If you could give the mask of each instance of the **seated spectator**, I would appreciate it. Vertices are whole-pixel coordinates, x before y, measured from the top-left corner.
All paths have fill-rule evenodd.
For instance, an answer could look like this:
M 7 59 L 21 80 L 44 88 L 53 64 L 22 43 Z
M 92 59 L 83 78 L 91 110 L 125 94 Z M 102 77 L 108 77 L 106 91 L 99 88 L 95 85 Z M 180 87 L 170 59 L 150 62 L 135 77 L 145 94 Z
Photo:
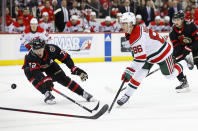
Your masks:
M 10 15 L 9 12 L 9 8 L 6 8 L 6 19 L 5 32 L 9 32 L 10 28 L 9 30 L 11 24 L 14 22 L 14 21 Z
M 142 26 L 146 27 L 146 26 L 143 20 L 142 21 L 142 16 L 141 15 L 137 15 L 136 18 L 136 24 L 138 24 Z
M 156 16 L 155 19 L 155 21 L 150 22 L 149 26 L 147 27 L 150 28 L 154 31 L 158 31 L 158 32 L 162 31 L 164 24 L 165 23 L 161 22 L 161 17 L 160 16 Z
M 164 25 L 162 31 L 170 31 L 171 30 L 170 21 L 170 17 L 169 16 L 165 16 L 164 19 Z
M 20 15 L 17 19 L 17 21 L 14 21 L 10 26 L 9 33 L 23 33 L 25 29 L 25 25 L 23 19 L 22 15 L 21 17 Z
M 86 17 L 90 16 L 91 11 L 92 13 L 92 9 L 90 9 L 87 5 L 85 1 L 82 1 L 80 5 L 80 17 L 86 18 Z
M 115 32 L 122 32 L 122 31 L 120 20 L 121 16 L 122 18 L 122 13 L 117 13 L 117 20 L 115 21 L 114 28 Z
M 54 10 L 51 8 L 50 1 L 48 0 L 45 1 L 45 6 L 41 11 L 41 17 L 44 12 L 48 12 L 49 16 L 49 20 L 52 21 L 56 20 L 55 19 L 54 14 Z
M 52 21 L 49 20 L 49 16 L 48 12 L 43 12 L 42 16 L 42 20 L 40 21 L 39 22 L 39 26 L 43 28 L 46 32 L 54 32 Z
M 112 22 L 112 20 L 110 16 L 106 16 L 105 21 L 101 22 L 100 27 L 100 32 L 115 32 L 114 27 L 115 22 Z
M 83 31 L 83 26 L 77 15 L 72 15 L 70 21 L 67 23 L 63 32 L 83 32 L 84 30 Z
M 90 31 L 85 31 L 88 32 L 99 32 L 99 23 L 95 20 L 96 16 L 96 13 L 95 12 L 91 12 L 90 17 L 89 19 L 86 19 L 85 23 L 89 30 Z

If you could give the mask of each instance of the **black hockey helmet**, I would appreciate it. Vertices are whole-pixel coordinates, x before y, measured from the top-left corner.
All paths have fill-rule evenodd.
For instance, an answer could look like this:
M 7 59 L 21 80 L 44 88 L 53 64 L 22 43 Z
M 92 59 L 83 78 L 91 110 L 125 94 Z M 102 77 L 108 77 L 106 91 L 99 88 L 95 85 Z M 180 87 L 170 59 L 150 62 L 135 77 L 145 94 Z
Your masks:
M 180 19 L 184 19 L 185 15 L 183 11 L 184 10 L 181 10 L 175 13 L 174 14 L 173 19 L 180 18 Z
M 31 45 L 33 50 L 39 49 L 44 47 L 45 43 L 45 41 L 39 38 L 35 39 L 34 39 L 30 42 L 30 46 Z

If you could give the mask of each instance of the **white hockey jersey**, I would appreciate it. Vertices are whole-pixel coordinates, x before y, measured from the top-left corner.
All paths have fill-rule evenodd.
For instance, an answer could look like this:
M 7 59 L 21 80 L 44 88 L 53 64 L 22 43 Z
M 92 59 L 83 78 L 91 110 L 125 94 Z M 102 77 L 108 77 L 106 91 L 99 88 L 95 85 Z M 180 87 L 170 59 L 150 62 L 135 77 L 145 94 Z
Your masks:
M 45 40 L 48 44 L 50 40 L 52 40 L 50 36 L 49 37 L 48 33 L 45 32 L 44 29 L 39 26 L 37 27 L 37 31 L 33 33 L 30 28 L 29 25 L 25 30 L 23 34 L 22 35 L 20 41 L 21 39 L 21 44 L 25 44 L 23 45 L 29 50 L 31 49 L 31 45 L 30 47 L 29 42 L 36 38 L 40 38 L 44 40 Z
M 141 69 L 145 63 L 145 62 L 152 63 L 159 63 L 163 61 L 171 55 L 173 51 L 173 47 L 172 44 L 168 43 L 165 39 L 156 32 L 149 29 L 145 27 L 139 26 L 141 25 L 136 25 L 130 35 L 129 38 L 130 49 L 131 49 L 134 59 L 132 62 L 131 67 L 134 71 Z M 125 34 L 126 36 L 130 34 Z
M 43 20 L 39 22 L 39 26 L 43 28 L 46 32 L 53 32 L 54 31 L 52 21 L 44 22 Z

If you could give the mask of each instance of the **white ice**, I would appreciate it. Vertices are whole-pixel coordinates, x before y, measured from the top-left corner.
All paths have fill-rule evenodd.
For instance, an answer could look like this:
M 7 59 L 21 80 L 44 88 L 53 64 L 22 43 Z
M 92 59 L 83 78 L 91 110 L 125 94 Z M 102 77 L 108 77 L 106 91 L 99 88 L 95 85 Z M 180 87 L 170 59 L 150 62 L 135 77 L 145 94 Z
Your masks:
M 115 104 L 110 114 L 106 113 L 97 120 L 91 120 L 58 116 L 53 116 L 10 111 L 0 110 L 0 131 L 64 131 L 110 131 L 198 131 L 198 83 L 197 81 L 198 73 L 197 69 L 191 70 L 185 69 L 185 73 L 190 84 L 191 92 L 187 93 L 176 93 L 175 88 L 179 83 L 177 80 L 169 81 L 159 71 L 144 79 L 140 87 L 130 99 L 128 103 L 122 107 L 119 107 Z M 0 107 L 18 108 L 32 110 L 81 115 L 92 115 L 96 113 L 91 114 L 58 94 L 54 92 L 53 93 L 56 98 L 57 104 L 53 105 L 47 105 L 43 102 L 44 96 L 33 87 L 28 81 L 24 75 L 23 71 L 20 66 L 11 66 L 3 67 L 0 67 Z M 78 76 L 72 76 L 70 72 L 65 65 L 60 65 L 70 77 L 78 83 L 86 90 L 94 95 L 98 99 L 101 101 L 100 107 L 105 104 L 111 104 L 115 96 L 115 92 L 109 92 L 113 90 L 118 90 L 121 84 L 121 76 L 126 66 L 130 65 L 130 62 L 104 62 L 100 63 L 81 63 L 75 64 L 87 72 L 90 78 L 85 82 L 81 82 Z M 59 90 L 63 93 L 72 98 L 81 104 L 89 108 L 93 108 L 96 103 L 92 102 L 90 103 L 86 102 L 83 98 L 73 93 L 64 87 L 56 83 L 55 84 L 55 88 Z M 15 89 L 11 89 L 11 84 L 16 83 L 18 87 Z M 153 67 L 153 70 L 159 67 Z M 123 91 L 119 98 L 124 93 Z

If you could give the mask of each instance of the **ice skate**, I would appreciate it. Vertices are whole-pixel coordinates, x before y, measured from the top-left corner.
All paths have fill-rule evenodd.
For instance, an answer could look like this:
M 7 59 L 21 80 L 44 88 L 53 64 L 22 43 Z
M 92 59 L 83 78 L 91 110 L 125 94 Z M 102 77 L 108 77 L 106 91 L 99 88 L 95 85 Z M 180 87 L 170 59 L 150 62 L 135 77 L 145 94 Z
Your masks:
M 44 102 L 48 104 L 55 104 L 56 103 L 55 98 L 51 93 L 50 91 L 46 91 L 45 96 Z
M 84 90 L 82 98 L 83 97 L 84 98 L 89 102 L 94 102 L 98 100 L 94 99 L 92 95 L 85 91 Z
M 185 60 L 189 69 L 192 70 L 194 67 L 194 63 L 193 58 L 191 52 L 190 54 L 186 56 L 184 60 Z
M 176 92 L 179 93 L 183 93 L 191 91 L 190 90 L 189 85 L 187 81 L 186 76 L 180 81 L 182 83 L 180 85 L 176 87 Z
M 126 103 L 129 99 L 130 97 L 125 94 L 124 94 L 121 99 L 120 98 L 117 102 L 117 104 L 121 106 Z

